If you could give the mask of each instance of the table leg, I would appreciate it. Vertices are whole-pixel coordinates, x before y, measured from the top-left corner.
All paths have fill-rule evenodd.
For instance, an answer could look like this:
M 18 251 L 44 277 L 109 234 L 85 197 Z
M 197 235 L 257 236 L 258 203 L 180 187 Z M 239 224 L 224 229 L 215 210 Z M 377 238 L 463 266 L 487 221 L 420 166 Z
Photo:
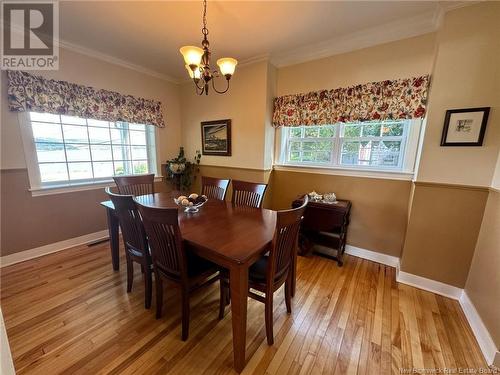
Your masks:
M 119 268 L 119 224 L 118 219 L 111 208 L 106 208 L 108 227 L 109 236 L 112 261 L 113 270 L 118 272 Z
M 247 310 L 248 286 L 248 267 L 245 265 L 238 265 L 240 266 L 235 266 L 230 269 L 230 281 L 231 303 L 232 319 L 234 368 L 239 374 L 245 366 L 246 336 Z

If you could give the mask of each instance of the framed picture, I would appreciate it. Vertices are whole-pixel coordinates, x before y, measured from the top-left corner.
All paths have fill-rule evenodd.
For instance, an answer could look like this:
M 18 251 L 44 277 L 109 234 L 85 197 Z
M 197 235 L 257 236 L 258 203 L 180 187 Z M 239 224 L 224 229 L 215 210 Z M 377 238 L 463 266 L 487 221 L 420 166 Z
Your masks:
M 481 108 L 472 108 L 447 110 L 445 120 L 441 141 L 441 146 L 482 146 L 488 118 L 490 107 L 483 107 Z
M 202 150 L 202 155 L 208 155 L 231 156 L 231 119 L 226 119 L 222 120 L 201 122 Z

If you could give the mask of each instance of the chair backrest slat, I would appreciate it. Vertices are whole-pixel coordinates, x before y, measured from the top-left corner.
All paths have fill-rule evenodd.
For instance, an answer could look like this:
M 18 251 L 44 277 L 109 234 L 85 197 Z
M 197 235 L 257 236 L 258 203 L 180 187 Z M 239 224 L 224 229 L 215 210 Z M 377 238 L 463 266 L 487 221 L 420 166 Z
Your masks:
M 154 174 L 148 174 L 144 175 L 117 176 L 113 177 L 113 178 L 118 188 L 120 194 L 137 196 L 142 195 L 150 194 L 154 194 Z
M 112 193 L 110 188 L 106 188 L 106 192 L 112 201 L 115 208 L 114 212 L 118 219 L 121 229 L 125 245 L 127 249 L 131 249 L 140 252 L 144 257 L 149 258 L 148 242 L 142 220 L 132 195 L 123 195 Z
M 267 186 L 267 184 L 263 184 L 243 181 L 233 180 L 232 182 L 233 188 L 232 203 L 238 205 L 244 205 L 257 208 L 261 207 L 263 199 Z
M 206 195 L 208 199 L 225 200 L 226 193 L 231 179 L 220 179 L 206 176 L 202 176 L 202 189 L 201 194 Z
M 154 267 L 168 276 L 179 278 L 187 277 L 187 266 L 184 254 L 183 243 L 178 221 L 178 208 L 155 208 L 144 206 L 136 202 L 140 213 L 143 219 L 144 225 L 148 238 L 153 260 Z
M 269 280 L 273 280 L 284 274 L 290 268 L 294 253 L 297 248 L 298 237 L 300 226 L 308 201 L 307 194 L 304 198 L 303 204 L 298 208 L 287 210 L 277 212 L 277 218 L 276 227 L 271 250 L 270 251 L 270 259 L 268 273 Z

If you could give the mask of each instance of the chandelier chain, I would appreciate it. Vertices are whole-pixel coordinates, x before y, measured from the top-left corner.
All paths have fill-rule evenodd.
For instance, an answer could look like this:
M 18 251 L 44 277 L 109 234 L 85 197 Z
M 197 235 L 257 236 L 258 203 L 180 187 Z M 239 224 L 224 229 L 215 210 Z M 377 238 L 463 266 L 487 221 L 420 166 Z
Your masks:
M 205 37 L 208 35 L 207 22 L 206 18 L 207 8 L 207 1 L 205 0 L 203 0 L 203 25 L 202 32 Z

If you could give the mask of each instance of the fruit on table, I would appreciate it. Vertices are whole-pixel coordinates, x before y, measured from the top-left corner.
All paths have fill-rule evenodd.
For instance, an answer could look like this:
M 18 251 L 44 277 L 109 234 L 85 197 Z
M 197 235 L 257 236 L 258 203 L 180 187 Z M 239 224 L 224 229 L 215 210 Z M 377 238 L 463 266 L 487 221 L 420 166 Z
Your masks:
M 194 199 L 194 200 L 198 198 L 198 194 L 194 193 L 190 194 L 189 197 L 190 199 Z
M 207 201 L 209 199 L 204 195 L 199 195 L 195 193 L 193 193 L 189 195 L 189 197 L 182 195 L 177 198 L 177 203 L 182 205 L 183 206 L 187 206 L 192 207 L 190 206 L 201 204 Z

